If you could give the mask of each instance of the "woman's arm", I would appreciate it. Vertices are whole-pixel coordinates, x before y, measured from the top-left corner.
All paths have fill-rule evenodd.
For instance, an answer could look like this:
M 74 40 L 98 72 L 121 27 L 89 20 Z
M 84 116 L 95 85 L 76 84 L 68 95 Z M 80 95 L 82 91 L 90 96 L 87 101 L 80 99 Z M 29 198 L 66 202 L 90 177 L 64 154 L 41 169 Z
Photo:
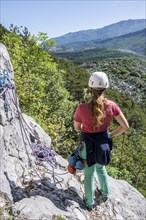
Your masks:
M 74 129 L 77 131 L 81 131 L 82 129 L 81 128 L 81 124 L 82 126 L 81 122 L 78 122 L 74 120 Z
M 115 117 L 116 121 L 119 123 L 119 127 L 113 131 L 111 133 L 110 131 L 110 136 L 113 137 L 121 134 L 125 132 L 129 127 L 128 121 L 127 120 L 123 114 L 121 111 L 119 115 Z

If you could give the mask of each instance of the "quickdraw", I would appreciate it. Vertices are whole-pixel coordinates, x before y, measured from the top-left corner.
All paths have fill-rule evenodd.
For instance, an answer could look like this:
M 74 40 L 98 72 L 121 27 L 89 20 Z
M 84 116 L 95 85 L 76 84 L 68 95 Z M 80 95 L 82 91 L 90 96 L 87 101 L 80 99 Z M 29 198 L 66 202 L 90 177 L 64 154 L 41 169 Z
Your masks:
M 8 70 L 4 69 L 3 72 L 3 74 L 2 72 L 1 74 L 2 70 L 0 70 L 0 97 L 3 98 L 4 102 L 4 108 L 6 115 L 7 119 L 9 120 L 13 117 L 9 117 L 8 112 L 11 111 L 10 105 L 9 105 L 8 101 L 7 96 L 6 94 L 9 89 L 13 89 L 14 87 L 14 85 L 11 80 L 9 74 Z M 12 111 L 11 114 L 12 116 Z

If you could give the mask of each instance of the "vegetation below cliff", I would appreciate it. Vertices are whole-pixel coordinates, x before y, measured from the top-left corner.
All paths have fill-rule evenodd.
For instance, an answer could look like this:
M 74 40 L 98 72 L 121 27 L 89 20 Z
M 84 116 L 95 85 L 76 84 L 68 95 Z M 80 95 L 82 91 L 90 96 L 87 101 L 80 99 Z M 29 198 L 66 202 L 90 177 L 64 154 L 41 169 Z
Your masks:
M 89 97 L 89 92 L 87 87 L 87 83 L 89 76 L 89 72 L 96 69 L 105 71 L 109 75 L 114 87 L 107 91 L 108 98 L 115 100 L 122 109 L 128 120 L 130 125 L 129 131 L 125 134 L 118 137 L 114 138 L 114 145 L 112 162 L 108 167 L 109 174 L 116 178 L 125 179 L 146 196 L 145 185 L 145 167 L 146 163 L 144 154 L 146 149 L 145 148 L 146 139 L 145 136 L 146 130 L 145 107 L 145 100 L 144 95 L 140 96 L 138 102 L 137 101 L 136 92 L 144 94 L 145 71 L 146 65 L 145 61 L 140 61 L 136 59 L 126 59 L 126 58 L 97 61 L 93 63 L 91 61 L 83 64 L 80 63 L 80 67 L 71 61 L 59 59 L 47 52 L 45 50 L 45 42 L 49 43 L 46 35 L 42 33 L 37 36 L 32 37 L 26 28 L 22 29 L 15 27 L 11 27 L 10 31 L 5 30 L 1 25 L 0 29 L 1 37 L 1 42 L 7 47 L 14 68 L 15 76 L 15 82 L 20 105 L 22 111 L 36 119 L 37 121 L 51 137 L 54 148 L 60 154 L 66 158 L 69 153 L 73 150 L 77 143 L 78 139 L 78 135 L 73 128 L 73 117 L 76 106 L 79 102 L 82 102 Z M 128 82 L 128 85 L 134 86 L 135 90 L 134 96 L 124 92 L 121 86 L 120 92 L 119 90 L 121 82 Z M 110 129 L 113 129 L 116 125 L 115 120 L 112 124 Z M 40 46 L 40 42 L 44 47 Z M 130 93 L 134 93 L 132 89 Z

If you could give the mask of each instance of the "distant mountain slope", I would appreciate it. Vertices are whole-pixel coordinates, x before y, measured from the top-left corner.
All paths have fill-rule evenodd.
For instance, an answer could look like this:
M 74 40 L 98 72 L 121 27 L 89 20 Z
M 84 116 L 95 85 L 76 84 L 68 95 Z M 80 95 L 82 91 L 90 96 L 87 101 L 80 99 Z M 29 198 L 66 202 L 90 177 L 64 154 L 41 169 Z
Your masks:
M 94 48 L 107 48 L 122 49 L 122 50 L 134 52 L 141 55 L 146 55 L 146 27 L 145 29 L 135 32 L 124 35 L 117 37 L 99 41 L 97 40 L 90 41 L 84 42 L 76 42 L 69 44 L 65 44 L 66 48 L 71 49 L 73 48 L 77 50 L 83 49 Z
M 131 57 L 139 59 L 143 59 L 145 58 L 138 55 L 128 52 L 116 49 L 102 48 L 94 48 L 96 49 L 91 49 L 80 51 L 71 51 L 57 52 L 53 52 L 54 55 L 60 58 L 64 58 L 70 60 L 72 60 L 78 63 L 90 61 L 93 62 L 98 60 L 102 60 L 112 58 L 112 59 L 117 58 Z
M 58 43 L 58 46 L 65 46 L 66 44 L 70 44 L 73 42 L 84 42 L 92 40 L 100 41 L 106 39 L 123 35 L 141 30 L 145 28 L 146 28 L 146 19 L 138 19 L 134 20 L 130 19 L 129 20 L 121 21 L 117 23 L 106 26 L 102 28 L 96 29 L 84 30 L 67 34 L 56 38 L 52 38 Z
M 132 33 L 127 34 L 119 37 L 114 37 L 116 38 L 106 40 L 99 42 L 99 43 L 95 41 L 94 44 L 98 46 L 96 47 L 113 48 L 121 49 L 130 50 L 134 52 L 142 55 L 146 55 L 146 27 L 145 29 Z

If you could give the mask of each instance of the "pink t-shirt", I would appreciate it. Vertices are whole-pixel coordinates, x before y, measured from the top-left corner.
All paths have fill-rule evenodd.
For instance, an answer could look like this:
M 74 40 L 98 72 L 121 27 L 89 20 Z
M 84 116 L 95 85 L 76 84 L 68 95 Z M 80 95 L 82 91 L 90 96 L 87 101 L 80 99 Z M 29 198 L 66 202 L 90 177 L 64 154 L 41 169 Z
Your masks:
M 78 105 L 74 116 L 74 120 L 78 122 L 81 122 L 82 126 L 82 131 L 88 133 L 102 132 L 107 130 L 110 124 L 110 123 L 114 117 L 114 116 L 118 116 L 121 111 L 118 105 L 114 102 L 108 99 L 107 104 L 105 104 L 105 109 L 106 115 L 105 117 L 102 125 L 98 127 L 94 128 L 93 123 L 93 114 L 90 108 L 89 103 L 82 103 Z

